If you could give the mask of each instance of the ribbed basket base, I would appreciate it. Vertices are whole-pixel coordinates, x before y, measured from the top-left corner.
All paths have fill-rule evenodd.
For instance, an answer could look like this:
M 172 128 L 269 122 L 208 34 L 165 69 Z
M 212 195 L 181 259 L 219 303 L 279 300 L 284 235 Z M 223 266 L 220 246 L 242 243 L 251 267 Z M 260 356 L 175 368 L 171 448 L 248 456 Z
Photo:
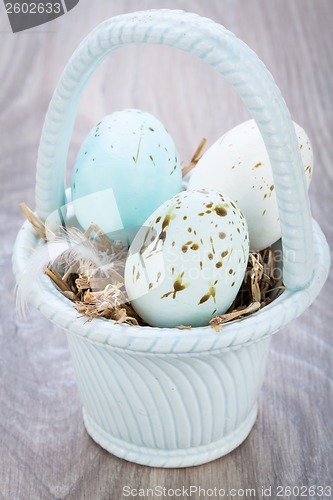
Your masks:
M 209 462 L 225 455 L 240 445 L 248 436 L 255 422 L 258 408 L 256 403 L 247 417 L 238 428 L 228 435 L 210 444 L 181 450 L 177 449 L 154 449 L 135 445 L 113 437 L 107 433 L 99 426 L 94 421 L 83 408 L 83 418 L 86 429 L 89 434 L 98 444 L 111 453 L 118 457 L 134 463 L 155 467 L 176 468 L 194 466 Z

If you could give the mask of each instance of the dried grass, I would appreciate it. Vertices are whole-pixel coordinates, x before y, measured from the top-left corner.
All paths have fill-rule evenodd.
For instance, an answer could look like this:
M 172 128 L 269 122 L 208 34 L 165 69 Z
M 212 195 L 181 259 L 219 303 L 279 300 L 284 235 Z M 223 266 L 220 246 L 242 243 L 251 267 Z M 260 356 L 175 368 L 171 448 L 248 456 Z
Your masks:
M 118 323 L 126 323 L 132 325 L 141 326 L 145 325 L 142 319 L 138 316 L 129 303 L 124 284 L 124 270 L 127 253 L 127 248 L 111 243 L 97 225 L 93 225 L 83 234 L 72 228 L 59 228 L 59 232 L 65 232 L 68 239 L 73 241 L 70 248 L 45 267 L 44 271 L 59 289 L 64 296 L 73 302 L 78 315 L 86 317 L 88 321 L 97 318 L 111 319 Z M 210 321 L 210 325 L 218 332 L 222 329 L 222 325 L 229 322 L 252 314 L 273 301 L 283 291 L 284 286 L 280 284 L 276 272 L 277 266 L 275 254 L 273 248 L 268 248 L 260 252 L 251 252 L 249 256 L 248 265 L 242 285 L 232 305 L 226 313 L 215 317 Z M 44 242 L 55 240 L 58 236 L 47 228 L 43 222 L 22 202 L 20 206 L 27 218 Z M 200 159 L 207 139 L 203 138 L 188 165 L 182 169 L 183 176 L 192 170 Z M 181 330 L 190 330 L 191 326 L 180 325 L 176 327 Z
M 120 245 L 113 245 L 95 224 L 86 231 L 85 236 L 95 248 L 96 252 L 103 255 L 103 262 L 110 261 L 101 266 L 89 259 L 82 258 L 70 265 L 65 273 L 67 258 L 66 254 L 62 255 L 60 260 L 56 261 L 53 266 L 48 266 L 46 272 L 54 282 L 67 297 L 74 302 L 74 306 L 80 316 L 86 316 L 88 321 L 100 317 L 113 320 L 117 323 L 127 323 L 133 325 L 140 325 L 144 323 L 135 312 L 129 303 L 125 290 L 123 274 L 128 249 Z M 98 239 L 92 239 L 88 237 L 93 233 L 98 234 Z
M 182 173 L 183 177 L 186 175 L 196 166 L 202 155 L 202 152 L 206 144 L 207 140 L 206 138 L 202 138 L 202 139 L 191 160 L 189 164 L 182 168 Z
M 236 319 L 242 318 L 257 311 L 273 301 L 285 288 L 282 284 L 279 286 L 279 279 L 276 272 L 277 268 L 275 253 L 273 249 L 269 247 L 260 252 L 250 252 L 246 271 L 242 285 L 233 303 L 229 309 L 225 314 L 214 317 L 210 322 L 211 325 L 220 325 Z

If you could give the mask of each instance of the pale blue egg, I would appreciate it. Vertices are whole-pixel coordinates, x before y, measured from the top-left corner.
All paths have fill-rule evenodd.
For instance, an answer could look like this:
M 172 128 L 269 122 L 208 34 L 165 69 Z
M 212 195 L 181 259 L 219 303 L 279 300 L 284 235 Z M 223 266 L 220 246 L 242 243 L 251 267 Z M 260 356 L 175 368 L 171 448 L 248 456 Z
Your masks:
M 129 243 L 135 235 L 137 228 L 141 226 L 154 210 L 167 200 L 182 190 L 182 174 L 178 154 L 173 140 L 161 122 L 149 113 L 134 109 L 126 109 L 104 117 L 90 132 L 81 147 L 73 171 L 71 189 L 75 214 L 81 226 L 86 229 L 92 224 L 96 224 L 113 240 L 120 239 Z

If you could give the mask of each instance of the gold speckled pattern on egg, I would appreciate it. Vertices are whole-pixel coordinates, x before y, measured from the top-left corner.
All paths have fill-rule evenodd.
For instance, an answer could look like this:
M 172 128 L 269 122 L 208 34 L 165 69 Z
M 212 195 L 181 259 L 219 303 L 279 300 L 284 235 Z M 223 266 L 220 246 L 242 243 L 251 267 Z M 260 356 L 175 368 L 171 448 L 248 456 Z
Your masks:
M 135 238 L 131 246 L 125 272 L 125 286 L 133 306 L 143 319 L 151 325 L 173 327 L 181 324 L 195 326 L 206 325 L 214 315 L 224 313 L 233 301 L 243 279 L 248 257 L 249 246 L 247 226 L 244 218 L 234 202 L 213 190 L 184 191 L 174 197 L 155 211 Z
M 245 215 L 249 231 L 251 249 L 255 251 L 261 250 L 271 245 L 279 239 L 281 235 L 278 209 L 271 166 L 266 149 L 258 128 L 253 119 L 249 120 L 235 127 L 215 142 L 202 156 L 193 172 L 189 181 L 189 189 L 210 188 L 217 189 L 231 197 Z M 309 186 L 312 173 L 313 157 L 310 142 L 304 130 L 294 122 L 295 130 L 298 138 L 300 151 L 303 162 L 306 181 Z M 289 202 L 292 203 L 292 195 Z

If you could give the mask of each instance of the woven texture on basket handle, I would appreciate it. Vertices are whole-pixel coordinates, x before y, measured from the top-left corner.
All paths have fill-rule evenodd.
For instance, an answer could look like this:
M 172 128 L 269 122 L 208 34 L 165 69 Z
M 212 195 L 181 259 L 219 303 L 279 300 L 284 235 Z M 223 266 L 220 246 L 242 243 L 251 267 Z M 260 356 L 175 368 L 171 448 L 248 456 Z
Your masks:
M 192 53 L 213 67 L 234 87 L 257 124 L 264 140 L 272 166 L 281 225 L 283 250 L 283 273 L 285 286 L 291 290 L 303 289 L 311 279 L 313 271 L 313 250 L 311 216 L 302 161 L 294 128 L 286 105 L 270 73 L 252 50 L 222 26 L 209 19 L 181 11 L 164 9 L 145 11 L 121 15 L 110 19 L 97 26 L 81 43 L 69 61 L 51 100 L 42 132 L 37 161 L 36 192 L 37 214 L 44 220 L 54 211 L 65 204 L 65 173 L 68 150 L 75 118 L 81 94 L 90 77 L 107 55 L 114 49 L 122 45 L 136 43 L 161 44 Z

